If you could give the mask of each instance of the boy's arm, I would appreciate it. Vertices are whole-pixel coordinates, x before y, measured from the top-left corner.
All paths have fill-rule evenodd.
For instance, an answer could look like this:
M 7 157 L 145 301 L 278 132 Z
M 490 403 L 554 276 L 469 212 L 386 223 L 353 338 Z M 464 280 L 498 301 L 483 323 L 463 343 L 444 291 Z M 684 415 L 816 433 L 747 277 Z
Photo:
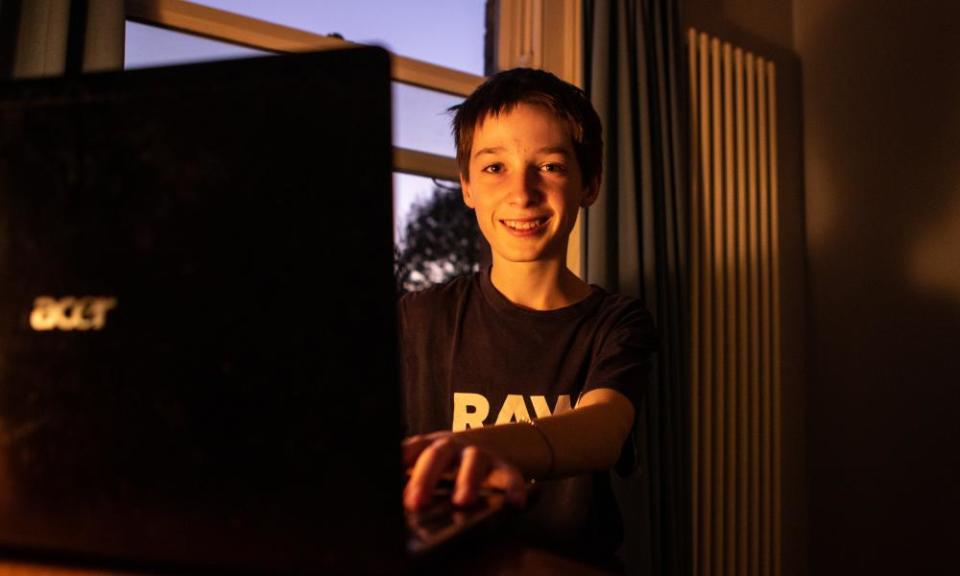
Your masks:
M 454 503 L 464 505 L 473 501 L 482 485 L 486 484 L 505 490 L 508 500 L 521 505 L 525 497 L 525 479 L 542 479 L 546 476 L 563 477 L 614 466 L 633 424 L 634 409 L 630 401 L 622 394 L 609 388 L 600 388 L 584 393 L 574 410 L 538 419 L 535 426 L 525 423 L 515 423 L 472 429 L 455 433 L 443 432 L 409 438 L 404 445 L 405 465 L 412 467 L 411 476 L 404 493 L 404 505 L 411 510 L 427 504 L 440 477 L 455 473 L 456 485 L 453 498 Z

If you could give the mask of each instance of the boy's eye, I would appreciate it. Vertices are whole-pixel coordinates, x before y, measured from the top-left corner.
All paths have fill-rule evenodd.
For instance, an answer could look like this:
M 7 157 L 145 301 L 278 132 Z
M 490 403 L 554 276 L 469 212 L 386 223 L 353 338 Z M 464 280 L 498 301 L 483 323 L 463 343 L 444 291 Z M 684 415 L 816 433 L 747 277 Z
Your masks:
M 566 171 L 566 167 L 560 163 L 546 163 L 541 166 L 541 171 L 551 173 L 561 173 Z
M 499 163 L 495 163 L 484 167 L 482 170 L 484 172 L 495 174 L 499 173 L 503 171 L 503 165 Z

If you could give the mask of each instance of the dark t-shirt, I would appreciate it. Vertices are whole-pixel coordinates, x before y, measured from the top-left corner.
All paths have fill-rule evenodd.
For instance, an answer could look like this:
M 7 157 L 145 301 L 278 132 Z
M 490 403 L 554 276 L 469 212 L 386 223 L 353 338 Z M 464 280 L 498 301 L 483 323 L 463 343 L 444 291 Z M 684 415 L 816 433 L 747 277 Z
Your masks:
M 549 311 L 532 311 L 515 306 L 492 285 L 488 268 L 472 275 L 459 277 L 446 284 L 404 296 L 399 304 L 406 434 L 417 434 L 441 430 L 456 430 L 541 417 L 571 409 L 585 391 L 609 387 L 627 396 L 638 410 L 646 387 L 656 336 L 651 316 L 636 299 L 611 294 L 596 286 L 585 300 L 568 307 Z M 535 540 L 589 556 L 602 556 L 614 552 L 623 534 L 606 471 L 557 481 L 544 483 L 544 490 L 524 517 L 526 526 L 521 530 Z

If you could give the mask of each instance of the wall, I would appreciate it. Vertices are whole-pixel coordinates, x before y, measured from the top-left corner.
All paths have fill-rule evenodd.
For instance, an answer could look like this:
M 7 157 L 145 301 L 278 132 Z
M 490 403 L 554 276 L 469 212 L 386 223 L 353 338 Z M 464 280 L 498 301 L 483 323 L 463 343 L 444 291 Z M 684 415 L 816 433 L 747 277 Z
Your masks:
M 683 7 L 687 21 L 692 24 L 699 24 L 724 39 L 737 43 L 741 41 L 751 44 L 754 49 L 761 45 L 776 49 L 792 49 L 794 43 L 793 30 L 792 0 L 684 0 Z
M 960 4 L 927 0 L 806 0 L 794 3 L 794 42 L 802 62 L 803 84 L 808 272 L 808 360 L 809 574 L 957 573 L 959 564 L 955 550 L 960 541 L 960 448 L 960 175 Z

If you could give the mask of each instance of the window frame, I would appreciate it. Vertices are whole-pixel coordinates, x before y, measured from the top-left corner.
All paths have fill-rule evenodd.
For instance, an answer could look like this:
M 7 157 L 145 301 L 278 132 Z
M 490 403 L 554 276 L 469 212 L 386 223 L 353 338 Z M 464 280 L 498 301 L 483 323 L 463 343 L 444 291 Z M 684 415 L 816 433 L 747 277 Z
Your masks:
M 493 3 L 496 28 L 494 46 L 496 69 L 505 69 L 517 66 L 529 66 L 543 68 L 576 85 L 582 86 L 582 0 L 550 0 L 550 10 L 544 10 L 547 0 L 487 0 Z M 126 20 L 276 53 L 347 48 L 358 44 L 182 0 L 124 0 L 124 15 Z M 418 87 L 464 97 L 470 95 L 486 78 L 421 60 L 391 53 L 393 80 Z M 394 171 L 458 182 L 459 172 L 455 159 L 417 150 L 394 147 Z M 581 227 L 582 217 L 578 218 L 569 242 L 567 264 L 579 276 L 583 276 L 581 254 L 585 248 Z
M 125 18 L 130 21 L 275 53 L 287 53 L 300 51 L 341 49 L 360 45 L 339 38 L 321 35 L 181 0 L 126 0 L 125 5 Z M 393 80 L 415 86 L 458 96 L 467 96 L 484 81 L 484 77 L 391 53 Z M 402 172 L 455 181 L 459 178 L 455 159 L 421 151 L 394 147 L 394 169 Z

